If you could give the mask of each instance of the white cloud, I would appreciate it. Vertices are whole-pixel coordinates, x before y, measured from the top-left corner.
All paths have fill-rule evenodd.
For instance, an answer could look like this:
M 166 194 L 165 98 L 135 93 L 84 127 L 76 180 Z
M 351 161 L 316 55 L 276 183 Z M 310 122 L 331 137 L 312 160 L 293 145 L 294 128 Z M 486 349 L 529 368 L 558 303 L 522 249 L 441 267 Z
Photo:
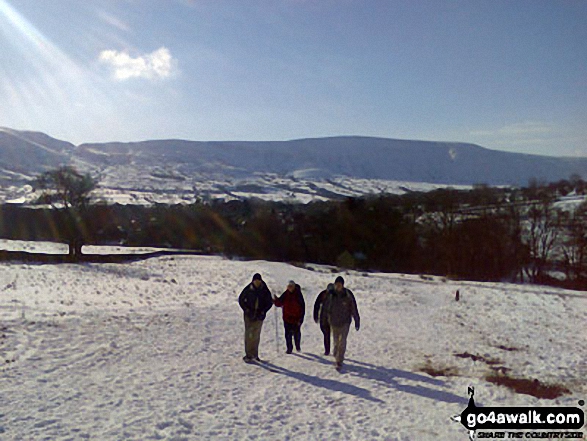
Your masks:
M 107 64 L 111 67 L 113 76 L 117 80 L 123 81 L 133 78 L 160 79 L 164 79 L 170 77 L 175 71 L 176 61 L 167 48 L 163 47 L 151 53 L 142 55 L 134 58 L 128 53 L 114 50 L 105 50 L 100 53 L 99 58 L 100 62 Z
M 561 140 L 567 136 L 564 130 L 554 124 L 536 121 L 526 121 L 513 123 L 496 128 L 485 130 L 473 130 L 468 133 L 477 139 L 477 142 L 487 143 L 497 147 L 504 147 L 504 146 L 525 148 L 533 146 L 537 147 L 549 145 L 552 145 L 555 140 Z
M 471 135 L 488 136 L 494 136 L 523 137 L 549 134 L 554 132 L 555 130 L 552 125 L 540 122 L 530 121 L 510 124 L 494 130 L 480 130 L 470 131 Z
M 546 154 L 550 155 L 555 154 L 569 156 L 578 156 L 585 157 L 587 153 L 587 132 L 552 122 L 530 121 L 512 123 L 499 127 L 469 131 L 470 141 L 489 147 L 532 153 Z

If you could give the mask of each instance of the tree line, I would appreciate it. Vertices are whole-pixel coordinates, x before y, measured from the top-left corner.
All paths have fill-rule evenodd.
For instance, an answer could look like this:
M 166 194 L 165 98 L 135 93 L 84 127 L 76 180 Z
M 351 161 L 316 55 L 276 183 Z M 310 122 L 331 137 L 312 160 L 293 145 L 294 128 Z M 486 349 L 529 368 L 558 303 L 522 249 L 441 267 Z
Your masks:
M 257 199 L 226 201 L 203 201 L 190 205 L 164 205 L 142 206 L 90 203 L 90 196 L 97 183 L 70 168 L 60 170 L 65 177 L 45 174 L 38 181 L 43 193 L 37 208 L 14 205 L 0 205 L 0 237 L 25 240 L 48 240 L 69 243 L 72 256 L 82 252 L 82 244 L 116 244 L 190 249 L 232 257 L 326 264 L 353 269 L 428 274 L 482 281 L 525 281 L 587 290 L 587 201 L 569 209 L 559 202 L 562 196 L 587 194 L 587 184 L 579 177 L 548 184 L 533 182 L 525 188 L 500 188 L 478 185 L 469 190 L 441 189 L 428 192 L 411 192 L 401 195 L 383 195 L 304 204 L 281 202 L 265 202 Z

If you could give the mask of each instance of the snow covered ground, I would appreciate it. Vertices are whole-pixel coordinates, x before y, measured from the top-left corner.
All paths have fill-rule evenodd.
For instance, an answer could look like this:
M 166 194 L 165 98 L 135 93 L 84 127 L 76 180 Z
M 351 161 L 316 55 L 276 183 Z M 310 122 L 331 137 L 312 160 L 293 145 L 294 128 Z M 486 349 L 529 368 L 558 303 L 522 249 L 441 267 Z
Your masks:
M 64 243 L 58 243 L 39 241 L 38 242 L 4 239 L 0 239 L 0 250 L 13 251 L 23 251 L 31 253 L 60 254 L 67 254 L 69 250 L 68 245 Z M 83 250 L 84 254 L 139 254 L 150 253 L 165 250 L 161 248 L 142 247 L 108 246 L 88 245 L 84 245 Z
M 109 169 L 94 173 L 101 176 L 99 186 L 94 195 L 95 199 L 109 203 L 141 205 L 151 205 L 155 203 L 174 204 L 191 204 L 200 198 L 230 200 L 256 198 L 268 201 L 286 201 L 304 203 L 349 197 L 358 197 L 375 194 L 403 194 L 410 191 L 428 191 L 449 186 L 440 184 L 374 179 L 363 179 L 341 176 L 328 178 L 283 176 L 259 173 L 245 179 L 217 179 L 201 175 L 184 176 L 182 181 L 171 179 L 153 178 L 144 168 L 134 169 L 123 168 L 114 170 Z M 0 185 L 0 203 L 31 204 L 39 199 L 40 193 L 36 192 L 26 179 L 22 185 Z M 454 185 L 450 188 L 463 189 L 470 189 L 472 186 Z
M 129 264 L 39 265 L 0 263 L 0 440 L 73 440 L 310 439 L 467 440 L 465 428 L 449 419 L 467 406 L 467 386 L 475 385 L 477 405 L 491 406 L 571 405 L 587 397 L 587 338 L 587 293 L 549 288 L 492 283 L 455 282 L 433 277 L 351 272 L 344 276 L 357 297 L 363 324 L 360 332 L 350 331 L 346 370 L 337 374 L 330 358 L 322 356 L 321 332 L 311 318 L 311 308 L 318 292 L 336 277 L 329 268 L 309 264 L 310 269 L 262 261 L 231 261 L 218 257 L 168 256 Z M 272 290 L 280 293 L 291 277 L 301 284 L 308 305 L 303 328 L 302 354 L 286 355 L 280 317 L 276 351 L 275 314 L 271 310 L 262 332 L 261 357 L 269 361 L 265 367 L 243 364 L 243 323 L 236 296 L 258 270 Z M 492 366 L 509 369 L 510 375 L 565 385 L 572 393 L 555 400 L 541 400 L 491 384 L 482 379 Z M 453 377 L 432 377 L 421 370 L 426 366 L 453 370 Z M 454 356 L 466 353 L 480 355 L 494 364 Z M 35 250 L 59 252 L 53 244 L 36 244 Z M 457 288 L 462 296 L 459 302 L 454 301 Z

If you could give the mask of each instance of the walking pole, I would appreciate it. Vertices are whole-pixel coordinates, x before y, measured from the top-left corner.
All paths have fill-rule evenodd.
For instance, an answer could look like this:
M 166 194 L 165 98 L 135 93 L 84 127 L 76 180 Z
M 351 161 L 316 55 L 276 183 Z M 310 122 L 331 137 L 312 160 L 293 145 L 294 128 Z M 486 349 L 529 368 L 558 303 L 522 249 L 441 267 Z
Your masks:
M 278 316 L 277 309 L 278 308 L 274 307 L 274 313 L 275 333 L 275 340 L 276 350 L 276 354 L 279 354 L 278 332 Z

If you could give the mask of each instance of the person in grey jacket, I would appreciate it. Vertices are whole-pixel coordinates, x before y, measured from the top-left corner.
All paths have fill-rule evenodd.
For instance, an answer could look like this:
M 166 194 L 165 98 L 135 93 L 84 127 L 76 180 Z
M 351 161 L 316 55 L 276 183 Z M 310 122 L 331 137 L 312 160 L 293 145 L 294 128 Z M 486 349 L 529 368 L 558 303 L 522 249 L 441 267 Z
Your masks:
M 347 339 L 351 323 L 354 320 L 356 330 L 360 330 L 360 318 L 357 305 L 356 300 L 352 291 L 344 287 L 344 279 L 339 275 L 335 281 L 335 287 L 334 291 L 328 294 L 322 311 L 326 315 L 326 319 L 332 331 L 334 347 L 334 354 L 336 367 L 339 371 L 342 367 L 346 350 Z

